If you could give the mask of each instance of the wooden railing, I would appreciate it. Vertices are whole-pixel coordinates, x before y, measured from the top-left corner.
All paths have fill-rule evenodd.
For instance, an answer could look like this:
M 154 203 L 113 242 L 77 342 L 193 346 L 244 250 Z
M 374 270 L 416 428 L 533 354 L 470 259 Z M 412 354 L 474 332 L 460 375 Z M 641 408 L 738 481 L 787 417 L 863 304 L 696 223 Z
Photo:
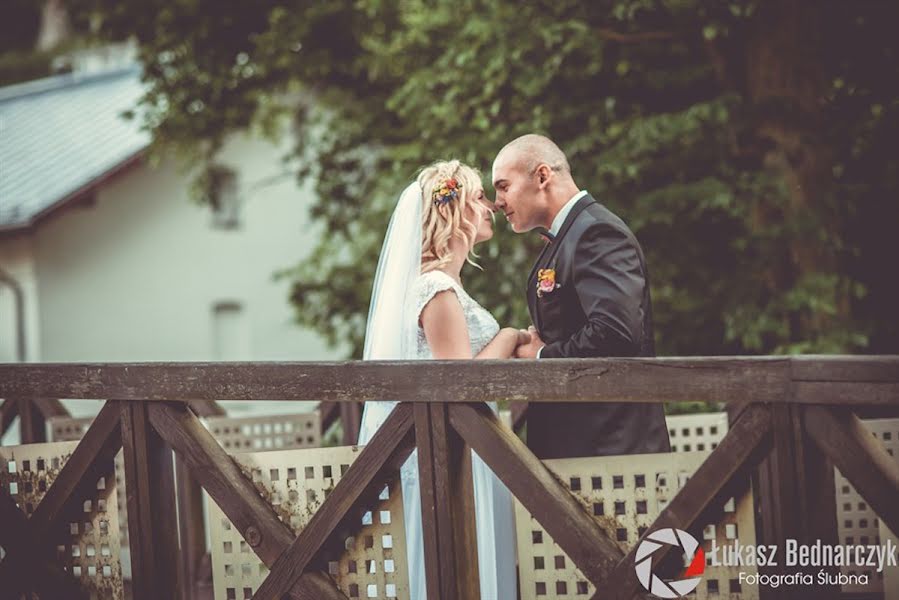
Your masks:
M 633 598 L 641 589 L 634 570 L 633 549 L 627 556 L 520 440 L 482 403 L 502 399 L 517 402 L 670 402 L 700 400 L 727 402 L 731 430 L 651 526 L 686 529 L 720 505 L 740 482 L 752 477 L 760 508 L 762 541 L 836 539 L 833 465 L 838 467 L 892 531 L 899 531 L 899 467 L 859 421 L 860 416 L 899 416 L 899 357 L 866 357 L 812 357 L 608 359 L 535 361 L 480 361 L 206 364 L 45 364 L 0 365 L 0 426 L 5 431 L 16 406 L 23 419 L 53 398 L 108 400 L 29 520 L 24 518 L 8 495 L 0 493 L 0 543 L 8 554 L 0 565 L 0 596 L 18 598 L 21 591 L 38 590 L 45 597 L 75 598 L 71 583 L 49 559 L 46 533 L 63 521 L 73 499 L 124 448 L 135 599 L 180 597 L 172 450 L 219 506 L 271 571 L 253 598 L 346 599 L 323 571 L 318 556 L 340 544 L 337 533 L 353 529 L 361 513 L 417 446 L 420 471 L 428 598 L 478 599 L 477 578 L 472 576 L 474 527 L 468 446 L 474 449 L 598 589 L 594 598 Z M 402 401 L 296 538 L 197 418 L 196 409 L 203 401 L 256 399 L 317 400 L 339 404 L 388 399 Z M 837 588 L 807 590 L 808 597 L 836 594 Z M 790 599 L 806 595 L 791 589 Z

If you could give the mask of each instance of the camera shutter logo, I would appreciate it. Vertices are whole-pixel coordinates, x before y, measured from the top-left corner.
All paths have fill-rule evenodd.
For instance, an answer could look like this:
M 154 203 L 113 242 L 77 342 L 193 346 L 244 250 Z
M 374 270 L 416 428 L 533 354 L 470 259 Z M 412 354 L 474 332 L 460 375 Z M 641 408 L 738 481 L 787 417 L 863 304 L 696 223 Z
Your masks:
M 645 589 L 654 595 L 661 598 L 675 598 L 686 596 L 698 586 L 705 568 L 705 554 L 698 542 L 692 535 L 680 529 L 666 528 L 649 534 L 638 546 L 635 559 L 635 568 L 638 579 Z M 652 557 L 662 548 L 666 545 L 680 547 L 689 561 L 689 565 L 678 579 L 671 581 L 662 581 L 653 571 Z

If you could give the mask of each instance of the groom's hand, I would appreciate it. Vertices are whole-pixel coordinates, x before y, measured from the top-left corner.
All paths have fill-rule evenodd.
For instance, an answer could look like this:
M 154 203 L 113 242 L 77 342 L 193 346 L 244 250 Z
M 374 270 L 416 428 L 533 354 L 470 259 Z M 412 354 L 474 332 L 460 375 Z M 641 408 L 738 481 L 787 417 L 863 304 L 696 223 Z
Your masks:
M 536 358 L 538 350 L 544 346 L 545 344 L 539 336 L 535 328 L 532 325 L 528 330 L 530 336 L 530 340 L 528 343 L 520 345 L 515 349 L 515 358 Z

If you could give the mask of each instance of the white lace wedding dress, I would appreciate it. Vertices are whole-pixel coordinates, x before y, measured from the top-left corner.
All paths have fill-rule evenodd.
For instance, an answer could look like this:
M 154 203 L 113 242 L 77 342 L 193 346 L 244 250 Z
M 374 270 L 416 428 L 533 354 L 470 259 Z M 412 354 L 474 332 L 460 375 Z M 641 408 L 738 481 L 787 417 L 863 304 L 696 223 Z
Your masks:
M 515 540 L 512 497 L 509 491 L 480 458 L 473 452 L 472 461 L 481 598 L 485 600 L 514 600 L 516 596 Z M 462 306 L 466 321 L 473 355 L 477 355 L 498 333 L 499 325 L 490 313 L 470 297 L 459 283 L 441 271 L 432 271 L 416 278 L 413 293 L 416 316 L 439 291 L 451 290 L 455 292 Z M 411 600 L 427 600 L 426 594 L 417 455 L 416 450 L 401 469 L 406 529 Z M 366 402 L 358 443 L 366 444 L 391 412 L 397 402 Z M 419 326 L 415 359 L 433 359 L 423 331 Z M 446 489 L 444 497 L 456 492 Z M 490 403 L 493 410 L 497 410 L 495 403 Z

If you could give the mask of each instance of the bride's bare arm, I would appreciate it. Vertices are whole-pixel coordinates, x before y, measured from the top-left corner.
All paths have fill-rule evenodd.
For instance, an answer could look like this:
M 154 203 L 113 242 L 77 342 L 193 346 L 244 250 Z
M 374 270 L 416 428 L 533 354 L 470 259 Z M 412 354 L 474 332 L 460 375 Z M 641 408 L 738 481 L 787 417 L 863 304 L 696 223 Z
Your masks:
M 474 358 L 472 355 L 467 325 L 462 307 L 454 291 L 446 290 L 436 294 L 423 309 L 420 318 L 427 342 L 435 359 L 504 359 L 511 358 L 517 345 L 530 342 L 530 335 L 513 328 L 503 328 Z
M 505 359 L 512 358 L 516 347 L 520 344 L 527 344 L 530 340 L 530 335 L 515 328 L 503 328 L 497 334 L 475 357 L 477 359 Z
M 420 319 L 424 333 L 434 359 L 471 359 L 472 355 L 467 325 L 462 307 L 455 292 L 451 290 L 446 290 L 438 293 L 426 304 L 421 313 Z

